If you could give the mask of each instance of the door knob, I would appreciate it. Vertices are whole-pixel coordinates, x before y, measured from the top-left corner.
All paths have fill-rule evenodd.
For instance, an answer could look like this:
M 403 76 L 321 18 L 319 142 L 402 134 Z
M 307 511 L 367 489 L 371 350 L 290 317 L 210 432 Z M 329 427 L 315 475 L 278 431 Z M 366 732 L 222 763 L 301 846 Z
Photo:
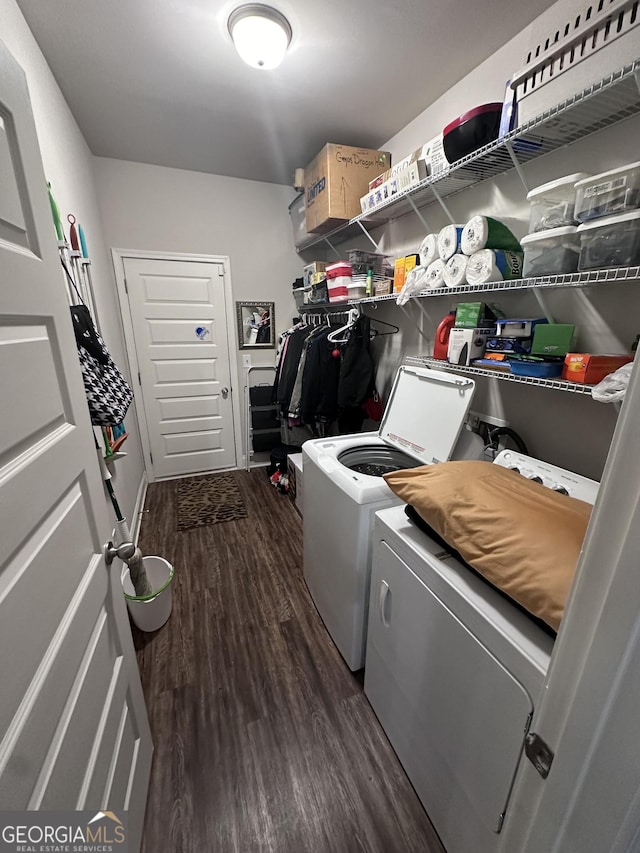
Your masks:
M 221 390 L 221 394 L 224 400 L 225 399 L 227 398 L 229 393 L 229 389 L 227 387 L 223 387 Z
M 116 546 L 110 541 L 105 545 L 103 550 L 106 564 L 110 566 L 116 558 L 118 558 L 126 562 L 135 554 L 136 546 L 131 542 L 125 542 L 118 546 Z

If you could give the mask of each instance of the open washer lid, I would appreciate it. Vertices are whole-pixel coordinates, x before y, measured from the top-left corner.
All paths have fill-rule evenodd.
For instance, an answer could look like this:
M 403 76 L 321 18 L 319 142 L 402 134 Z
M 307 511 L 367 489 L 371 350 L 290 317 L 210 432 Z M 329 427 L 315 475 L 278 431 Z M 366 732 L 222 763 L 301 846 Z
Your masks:
M 399 449 L 426 465 L 450 459 L 468 412 L 475 388 L 475 383 L 471 378 L 423 367 L 401 366 L 396 375 L 388 403 L 378 432 L 379 436 L 386 444 Z

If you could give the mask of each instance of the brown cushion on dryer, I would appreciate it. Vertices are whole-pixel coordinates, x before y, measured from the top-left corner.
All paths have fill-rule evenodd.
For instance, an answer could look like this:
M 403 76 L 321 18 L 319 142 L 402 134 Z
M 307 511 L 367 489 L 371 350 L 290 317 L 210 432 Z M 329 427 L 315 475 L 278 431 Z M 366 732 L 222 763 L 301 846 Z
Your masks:
M 558 493 L 499 465 L 477 460 L 442 463 L 389 473 L 383 477 L 395 494 L 414 507 L 423 519 L 472 566 L 493 584 L 556 630 L 560 623 L 592 508 L 588 503 Z

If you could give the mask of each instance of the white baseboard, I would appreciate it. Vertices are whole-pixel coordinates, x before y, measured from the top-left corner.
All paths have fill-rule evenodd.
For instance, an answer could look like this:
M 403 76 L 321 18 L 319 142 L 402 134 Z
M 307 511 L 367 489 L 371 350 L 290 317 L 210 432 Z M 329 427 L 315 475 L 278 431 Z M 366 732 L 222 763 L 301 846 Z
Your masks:
M 143 471 L 138 490 L 132 518 L 130 520 L 130 530 L 133 542 L 137 542 L 141 524 L 141 519 L 148 486 L 147 472 Z

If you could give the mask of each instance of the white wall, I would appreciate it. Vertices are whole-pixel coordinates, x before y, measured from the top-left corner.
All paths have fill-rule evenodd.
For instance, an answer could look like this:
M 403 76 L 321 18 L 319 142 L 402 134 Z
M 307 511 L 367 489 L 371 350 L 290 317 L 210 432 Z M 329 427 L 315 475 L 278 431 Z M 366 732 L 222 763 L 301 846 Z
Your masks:
M 288 326 L 295 311 L 291 283 L 302 271 L 302 263 L 295 251 L 288 209 L 294 190 L 284 186 L 104 158 L 94 158 L 94 170 L 107 245 L 119 248 L 229 256 L 234 300 L 274 300 L 278 332 Z
M 229 256 L 233 296 L 233 300 L 275 301 L 276 329 L 278 333 L 289 326 L 296 313 L 291 284 L 302 272 L 302 262 L 295 251 L 288 206 L 294 194 L 291 187 L 104 158 L 94 158 L 94 169 L 107 244 L 116 248 Z M 275 350 L 239 351 L 235 331 L 231 338 L 232 350 L 237 353 L 239 375 L 244 383 L 241 354 L 251 352 L 252 364 L 274 364 Z M 245 400 L 240 396 L 241 410 Z
M 601 475 L 618 414 L 612 406 L 594 402 L 588 397 L 478 377 L 473 409 L 506 418 L 524 438 L 531 454 L 599 480 Z M 640 287 L 637 281 L 582 289 L 560 289 L 544 292 L 545 304 L 556 322 L 574 323 L 578 329 L 577 351 L 604 353 L 626 353 L 640 330 Z M 521 65 L 530 39 L 530 27 L 499 50 L 380 147 L 389 150 L 397 161 L 439 133 L 452 119 L 478 104 L 503 100 L 506 82 Z M 522 169 L 529 189 L 556 178 L 579 171 L 595 174 L 637 160 L 637 139 L 640 132 L 640 117 L 634 117 L 577 143 L 525 164 Z M 446 296 L 412 301 L 403 310 L 390 301 L 375 308 L 376 316 L 399 325 L 402 333 L 373 342 L 378 361 L 378 388 L 385 396 L 398 366 L 405 355 L 431 355 L 435 328 L 448 311 L 465 298 Z M 456 222 L 464 223 L 474 214 L 492 215 L 506 222 L 519 238 L 528 233 L 529 206 L 526 200 L 526 190 L 514 169 L 496 179 L 474 187 L 445 200 Z M 417 250 L 427 230 L 413 213 L 372 232 L 382 251 L 394 258 Z M 533 292 L 488 293 L 484 300 L 497 303 L 508 317 L 541 316 L 543 312 Z M 421 211 L 430 231 L 436 232 L 450 221 L 436 202 Z M 354 245 L 371 249 L 362 237 Z
M 87 239 L 96 298 L 96 307 L 105 340 L 114 360 L 126 374 L 126 363 L 119 309 L 111 263 L 103 236 L 93 177 L 93 158 L 60 90 L 17 5 L 13 0 L 0 0 L 0 36 L 26 74 L 46 177 L 50 181 L 68 234 L 67 213 L 73 213 L 84 228 Z M 129 436 L 123 448 L 129 455 L 113 465 L 114 471 L 113 484 L 123 511 L 129 518 L 133 510 L 143 470 L 141 446 L 136 424 L 135 411 L 132 406 L 125 421 Z M 56 287 L 65 288 L 62 272 L 50 283 Z

